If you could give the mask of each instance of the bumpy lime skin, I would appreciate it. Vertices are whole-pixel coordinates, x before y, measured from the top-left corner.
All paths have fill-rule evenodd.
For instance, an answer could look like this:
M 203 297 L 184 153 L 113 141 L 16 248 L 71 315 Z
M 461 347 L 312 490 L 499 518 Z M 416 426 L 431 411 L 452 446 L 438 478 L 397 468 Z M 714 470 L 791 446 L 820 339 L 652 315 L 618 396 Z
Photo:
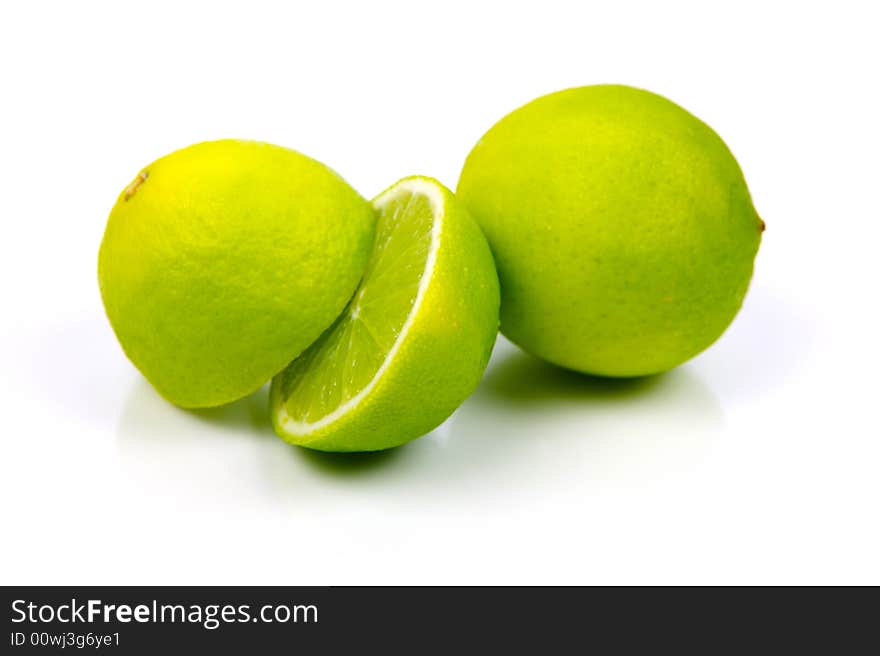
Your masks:
M 328 167 L 295 151 L 263 143 L 232 139 L 196 144 L 163 157 L 144 169 L 121 195 L 110 215 L 99 253 L 99 282 L 106 313 L 127 356 L 164 398 L 184 408 L 223 405 L 255 391 L 314 341 L 339 314 L 357 286 L 374 239 L 375 216 L 369 203 Z
M 618 377 L 649 375 L 671 369 L 703 351 L 721 335 L 738 312 L 748 287 L 764 224 L 755 211 L 740 168 L 725 144 L 711 128 L 677 105 L 653 93 L 625 86 L 603 85 L 569 89 L 537 99 L 503 118 L 475 145 L 464 166 L 456 192 L 485 232 L 496 260 L 502 291 L 501 331 L 520 347 L 554 364 L 589 374 Z
M 389 367 L 354 412 L 349 413 L 308 436 L 290 435 L 279 421 L 278 408 L 283 401 L 284 373 L 274 378 L 270 396 L 275 432 L 288 442 L 316 450 L 334 452 L 362 452 L 383 450 L 399 446 L 428 433 L 448 418 L 476 388 L 487 366 L 498 332 L 500 295 L 498 279 L 490 249 L 479 227 L 450 191 L 432 179 L 414 176 L 442 186 L 446 209 L 434 271 L 415 319 Z

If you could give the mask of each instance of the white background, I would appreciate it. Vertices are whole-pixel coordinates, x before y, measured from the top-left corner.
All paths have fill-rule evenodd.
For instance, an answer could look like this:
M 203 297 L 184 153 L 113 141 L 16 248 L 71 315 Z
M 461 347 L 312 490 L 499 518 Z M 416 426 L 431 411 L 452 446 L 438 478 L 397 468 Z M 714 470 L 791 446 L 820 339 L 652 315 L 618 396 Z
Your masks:
M 42 584 L 636 583 L 880 583 L 880 431 L 878 427 L 878 115 L 878 21 L 869 3 L 557 3 L 351 2 L 200 4 L 151 2 L 4 3 L 0 12 L 0 263 L 3 305 L 0 346 L 0 520 L 0 583 Z M 96 257 L 104 223 L 117 194 L 141 167 L 171 150 L 208 138 L 237 137 L 266 140 L 298 149 L 331 165 L 368 197 L 409 173 L 431 174 L 452 188 L 469 147 L 502 115 L 545 91 L 599 82 L 625 82 L 667 95 L 712 125 L 736 153 L 767 227 L 745 308 L 723 338 L 703 355 L 670 374 L 646 382 L 612 383 L 565 374 L 530 359 L 501 339 L 482 385 L 444 427 L 402 449 L 372 457 L 320 456 L 283 444 L 268 425 L 265 392 L 220 410 L 187 413 L 164 403 L 126 360 L 103 314 L 96 279 Z

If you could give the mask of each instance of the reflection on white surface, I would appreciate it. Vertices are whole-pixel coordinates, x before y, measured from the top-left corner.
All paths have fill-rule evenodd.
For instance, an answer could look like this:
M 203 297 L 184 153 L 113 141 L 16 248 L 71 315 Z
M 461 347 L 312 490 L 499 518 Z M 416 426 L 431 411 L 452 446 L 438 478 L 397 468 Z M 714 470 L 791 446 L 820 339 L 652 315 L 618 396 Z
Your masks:
M 17 427 L 40 436 L 5 442 L 15 453 L 2 463 L 13 524 L 29 527 L 34 539 L 6 545 L 8 552 L 40 561 L 45 581 L 67 580 L 63 572 L 90 571 L 98 582 L 302 583 L 383 582 L 575 582 L 637 580 L 667 581 L 676 571 L 699 581 L 699 572 L 720 572 L 742 582 L 760 562 L 781 576 L 810 566 L 812 551 L 792 558 L 792 546 L 845 539 L 866 554 L 871 546 L 869 525 L 859 520 L 875 486 L 870 457 L 851 459 L 850 454 L 877 452 L 866 431 L 833 432 L 829 419 L 849 420 L 824 402 L 829 394 L 820 377 L 803 375 L 806 366 L 830 371 L 848 360 L 826 357 L 813 346 L 823 323 L 805 320 L 798 308 L 757 287 L 729 332 L 705 354 L 668 374 L 639 380 L 606 380 L 575 374 L 544 364 L 500 338 L 485 377 L 473 395 L 438 430 L 399 449 L 376 454 L 324 454 L 290 446 L 272 434 L 266 389 L 226 407 L 199 411 L 180 410 L 163 400 L 123 357 L 101 312 L 52 317 L 27 334 L 8 335 L 6 360 L 17 381 L 5 390 Z M 100 553 L 77 541 L 63 554 L 55 548 L 55 535 L 81 535 L 100 531 L 108 547 Z M 35 419 L 49 412 L 56 430 L 45 432 Z M 838 472 L 833 488 L 817 483 Z
M 186 411 L 169 406 L 143 380 L 133 386 L 117 428 L 120 459 L 132 482 L 144 494 L 180 505 L 179 501 L 197 490 L 228 513 L 251 504 L 261 505 L 270 500 L 295 513 L 326 513 L 339 503 L 362 504 L 366 498 L 381 498 L 384 505 L 403 508 L 502 502 L 547 492 L 547 487 L 644 485 L 678 475 L 699 463 L 710 452 L 723 420 L 721 408 L 710 390 L 687 368 L 659 376 L 633 380 L 612 380 L 587 377 L 546 365 L 500 339 L 486 376 L 473 396 L 443 425 L 430 434 L 401 448 L 374 454 L 325 454 L 287 445 L 274 436 L 269 420 L 266 388 L 242 401 L 214 410 Z
M 212 511 L 230 513 L 258 502 L 262 482 L 249 475 L 248 464 L 256 460 L 267 442 L 275 440 L 268 417 L 268 396 L 266 387 L 247 398 L 223 407 L 200 410 L 183 410 L 172 405 L 160 397 L 143 378 L 138 377 L 123 408 L 117 431 L 117 442 L 123 471 L 136 493 L 156 504 L 167 503 L 183 511 L 191 510 L 200 514 Z

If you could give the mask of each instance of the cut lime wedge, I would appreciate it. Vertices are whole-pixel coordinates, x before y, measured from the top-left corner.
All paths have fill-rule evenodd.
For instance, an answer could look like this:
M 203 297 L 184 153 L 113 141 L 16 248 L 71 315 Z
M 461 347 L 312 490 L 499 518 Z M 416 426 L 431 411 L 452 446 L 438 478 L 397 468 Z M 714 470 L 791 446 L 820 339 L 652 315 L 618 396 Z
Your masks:
M 285 382 L 285 393 L 290 399 L 282 410 L 282 423 L 302 432 L 310 432 L 330 423 L 356 405 L 369 391 L 392 361 L 416 313 L 430 278 L 442 223 L 434 206 L 442 208 L 442 198 L 432 186 L 413 183 L 395 193 L 384 193 L 375 203 L 379 218 L 373 256 L 366 269 L 362 283 L 344 313 L 321 339 L 290 367 Z
M 378 217 L 375 247 L 360 285 L 345 311 L 319 339 L 273 381 L 271 399 L 275 429 L 287 441 L 317 449 L 347 451 L 376 450 L 401 444 L 431 430 L 451 414 L 477 384 L 486 364 L 496 335 L 498 316 L 498 285 L 494 265 L 483 235 L 447 189 L 432 179 L 416 177 L 402 180 L 372 201 Z

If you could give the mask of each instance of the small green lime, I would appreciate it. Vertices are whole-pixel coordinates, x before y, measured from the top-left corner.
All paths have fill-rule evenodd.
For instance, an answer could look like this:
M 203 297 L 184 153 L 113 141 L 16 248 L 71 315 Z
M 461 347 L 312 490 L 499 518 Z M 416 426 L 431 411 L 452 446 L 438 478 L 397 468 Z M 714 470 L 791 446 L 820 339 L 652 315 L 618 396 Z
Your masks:
M 164 397 L 183 407 L 213 406 L 231 402 L 259 388 L 314 341 L 342 311 L 361 278 L 373 242 L 375 219 L 371 206 L 329 168 L 295 151 L 258 142 L 226 140 L 197 144 L 171 154 L 144 168 L 120 196 L 110 215 L 99 253 L 99 281 L 106 312 L 126 355 Z
M 292 443 L 323 451 L 373 451 L 397 446 L 428 432 L 445 420 L 475 388 L 486 366 L 497 334 L 499 303 L 498 279 L 489 249 L 480 230 L 447 189 L 429 178 L 413 177 L 402 180 L 372 201 L 379 215 L 375 247 L 358 291 L 334 326 L 272 382 L 271 397 L 273 422 L 278 435 Z
M 725 144 L 712 129 L 679 106 L 653 93 L 624 86 L 591 86 L 566 90 L 539 98 L 503 118 L 475 145 L 463 168 L 457 194 L 482 227 L 495 256 L 501 287 L 501 330 L 507 337 L 531 353 L 569 369 L 606 376 L 636 376 L 665 371 L 703 351 L 722 334 L 738 312 L 749 284 L 764 224 L 754 210 L 741 170 Z

